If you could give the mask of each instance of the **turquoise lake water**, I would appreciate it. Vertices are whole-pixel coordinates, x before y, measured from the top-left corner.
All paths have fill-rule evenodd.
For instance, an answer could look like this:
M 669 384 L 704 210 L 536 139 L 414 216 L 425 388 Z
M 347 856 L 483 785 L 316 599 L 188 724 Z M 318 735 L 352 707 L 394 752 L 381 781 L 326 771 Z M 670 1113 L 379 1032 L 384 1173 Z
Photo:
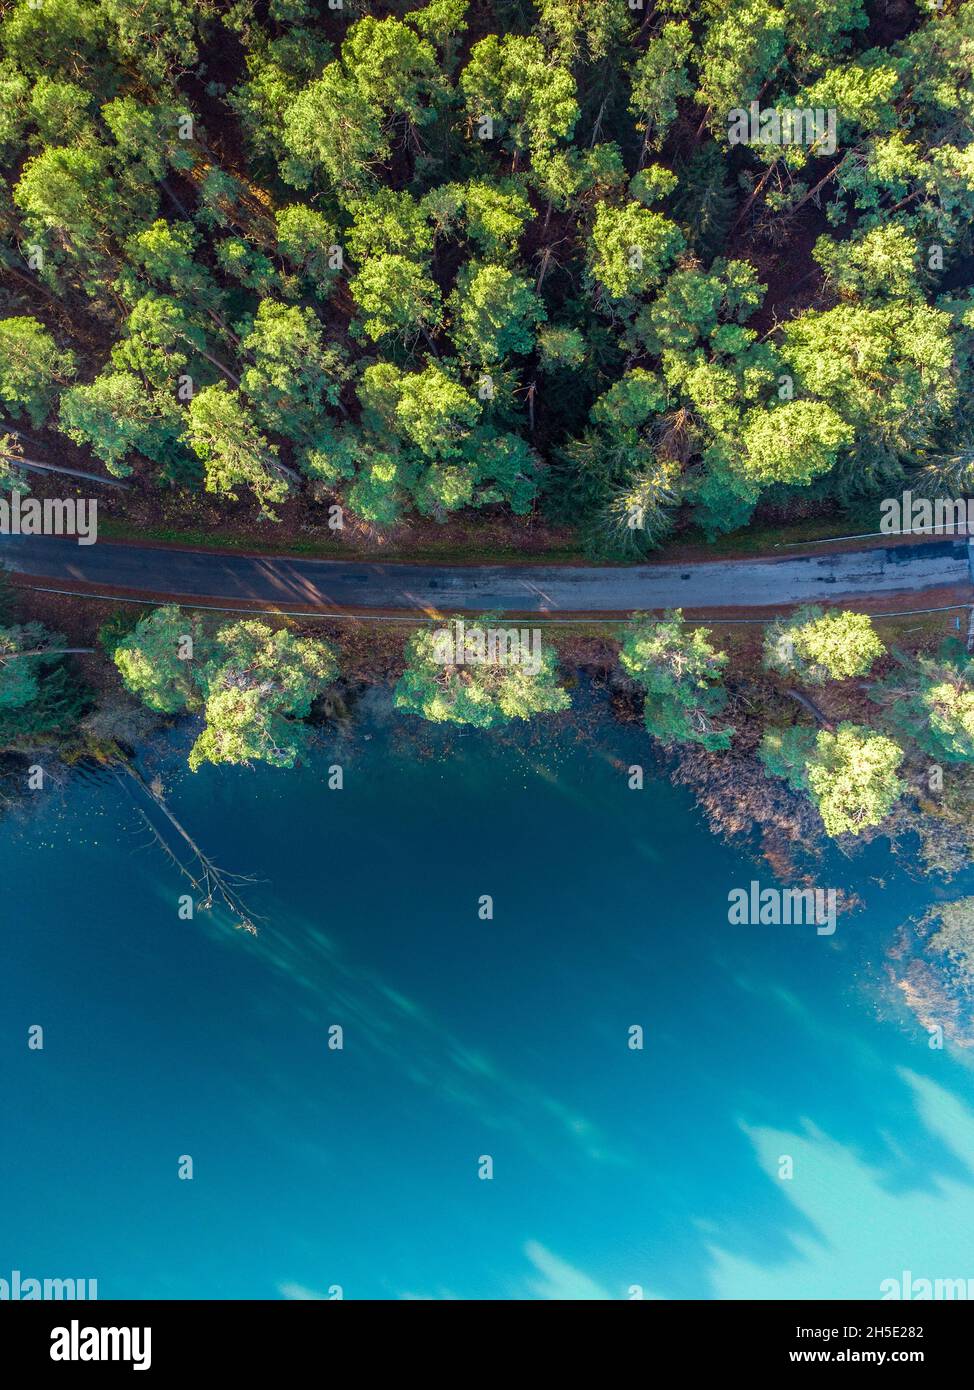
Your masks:
M 730 926 L 727 893 L 756 879 L 773 886 L 770 869 L 712 837 L 688 795 L 654 771 L 645 735 L 601 716 L 581 728 L 540 722 L 505 736 L 425 729 L 374 698 L 358 710 L 354 728 L 297 771 L 184 769 L 186 738 L 178 733 L 143 767 L 162 773 L 171 807 L 220 866 L 256 876 L 245 897 L 265 920 L 255 940 L 217 913 L 180 921 L 176 902 L 186 886 L 140 827 L 131 794 L 111 778 L 77 779 L 0 825 L 3 910 L 0 1276 L 97 1278 L 99 1297 L 285 1297 L 488 1298 L 651 1298 L 877 1297 L 886 1278 L 974 1278 L 974 1090 L 969 1056 L 933 1048 L 887 978 L 885 959 L 896 926 L 934 900 L 973 889 L 910 878 L 882 843 L 851 859 L 830 853 L 820 881 L 860 893 L 866 904 L 826 938 L 807 926 Z M 645 789 L 629 790 L 626 767 L 646 765 Z M 27 1049 L 28 1028 L 43 1025 L 44 1050 Z M 344 789 L 328 790 L 329 766 L 343 767 Z M 493 895 L 493 921 L 477 915 L 482 894 Z M 344 1049 L 329 1050 L 328 1029 L 343 1027 Z M 643 1050 L 628 1047 L 631 1026 L 644 1028 Z M 182 1155 L 193 1158 L 192 1181 L 177 1176 Z M 493 1159 L 493 1179 L 478 1177 L 482 1155 Z

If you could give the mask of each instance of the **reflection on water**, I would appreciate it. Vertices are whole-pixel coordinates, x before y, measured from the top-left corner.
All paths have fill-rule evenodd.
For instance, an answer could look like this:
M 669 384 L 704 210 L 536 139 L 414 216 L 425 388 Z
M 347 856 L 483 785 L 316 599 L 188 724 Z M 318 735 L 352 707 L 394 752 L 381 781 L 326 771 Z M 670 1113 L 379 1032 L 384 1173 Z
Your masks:
M 827 938 L 804 926 L 729 925 L 727 893 L 770 871 L 710 837 L 685 794 L 655 775 L 643 735 L 587 713 L 584 726 L 536 724 L 518 735 L 452 734 L 401 720 L 372 698 L 309 765 L 293 772 L 181 769 L 182 738 L 175 736 L 160 766 L 171 805 L 219 864 L 258 878 L 247 898 L 267 923 L 253 940 L 214 915 L 181 922 L 176 902 L 186 886 L 143 840 L 119 785 L 78 780 L 26 822 L 0 824 L 0 865 L 5 873 L 2 1108 L 16 1119 L 16 1138 L 3 1146 L 2 1266 L 32 1274 L 98 1277 L 101 1296 L 280 1297 L 541 1298 L 706 1297 L 877 1297 L 884 1278 L 974 1278 L 974 1116 L 967 1058 L 949 1048 L 937 1052 L 888 982 L 881 963 L 898 924 L 930 902 L 931 886 L 905 878 L 880 844 L 851 861 L 836 853 L 823 880 L 865 901 Z M 630 791 L 625 771 L 633 760 L 648 766 L 644 791 Z M 44 1025 L 44 1051 L 27 1050 L 27 1028 Z M 328 768 L 343 765 L 344 789 L 330 792 Z M 193 1181 L 177 1178 L 180 1155 L 193 1156 Z M 494 898 L 493 920 L 477 915 L 483 894 Z M 328 1048 L 331 1026 L 343 1028 L 343 1049 Z M 493 1158 L 493 1180 L 477 1177 L 484 1155 Z M 629 1047 L 632 1026 L 643 1029 L 643 1049 Z

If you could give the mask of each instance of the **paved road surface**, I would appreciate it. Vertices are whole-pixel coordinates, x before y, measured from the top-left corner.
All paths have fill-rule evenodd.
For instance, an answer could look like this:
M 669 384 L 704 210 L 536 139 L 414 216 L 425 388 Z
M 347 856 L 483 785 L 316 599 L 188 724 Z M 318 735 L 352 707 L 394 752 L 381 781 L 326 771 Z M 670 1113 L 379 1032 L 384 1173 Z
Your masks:
M 108 587 L 147 596 L 260 603 L 319 610 L 352 609 L 604 613 L 676 607 L 705 611 L 720 608 L 789 606 L 806 602 L 909 598 L 919 607 L 926 591 L 964 586 L 974 599 L 967 540 L 938 540 L 886 548 L 833 552 L 818 549 L 776 558 L 602 568 L 547 566 L 448 567 L 248 556 L 104 542 L 85 547 L 68 538 L 0 536 L 0 562 L 19 574 L 81 586 Z

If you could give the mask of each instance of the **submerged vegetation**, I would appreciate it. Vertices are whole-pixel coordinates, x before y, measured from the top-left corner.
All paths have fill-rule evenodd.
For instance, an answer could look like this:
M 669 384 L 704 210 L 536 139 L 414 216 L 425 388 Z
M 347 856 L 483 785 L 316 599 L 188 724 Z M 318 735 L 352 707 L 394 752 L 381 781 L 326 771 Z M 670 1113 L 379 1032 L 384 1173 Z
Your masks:
M 951 873 L 970 838 L 974 774 L 974 663 L 956 637 L 909 650 L 883 642 L 868 614 L 811 608 L 765 624 L 763 647 L 724 650 L 712 630 L 675 612 L 604 624 L 597 665 L 620 713 L 639 717 L 664 759 L 707 773 L 698 793 L 723 799 L 739 794 L 744 821 L 770 833 L 778 821 L 793 842 L 817 834 L 853 838 L 918 828 L 925 859 Z M 293 767 L 309 748 L 315 729 L 351 686 L 341 633 L 324 638 L 292 618 L 219 617 L 174 606 L 122 610 L 98 631 L 98 689 L 88 689 L 69 664 L 75 648 L 38 621 L 16 621 L 8 587 L 0 628 L 0 754 L 47 746 L 73 758 L 124 743 L 139 705 L 150 720 L 189 717 L 200 722 L 188 763 L 193 772 L 206 763 Z M 433 619 L 421 627 L 387 633 L 385 673 L 373 678 L 393 687 L 393 704 L 400 717 L 490 729 L 570 711 L 580 658 L 554 628 L 515 627 L 497 614 L 478 619 Z M 804 802 L 814 819 L 793 818 L 779 797 L 758 791 L 759 782 L 787 787 L 792 801 Z
M 18 797 L 61 766 L 90 761 L 112 770 L 132 794 L 137 819 L 190 883 L 199 905 L 223 904 L 239 926 L 254 932 L 256 922 L 241 895 L 246 882 L 216 866 L 173 810 L 158 779 L 143 775 L 137 750 L 150 747 L 154 730 L 181 720 L 194 732 L 187 760 L 194 773 L 206 764 L 293 766 L 342 729 L 364 681 L 384 687 L 394 716 L 403 723 L 461 725 L 502 734 L 506 725 L 571 716 L 581 738 L 591 716 L 589 696 L 576 697 L 581 677 L 605 691 L 618 718 L 641 721 L 664 769 L 694 792 L 714 831 L 748 838 L 780 873 L 806 872 L 830 837 L 847 852 L 879 835 L 919 848 L 919 863 L 947 880 L 969 865 L 974 848 L 974 666 L 957 639 L 904 648 L 895 638 L 885 643 L 866 614 L 809 611 L 768 624 L 763 645 L 753 637 L 744 650 L 678 612 L 606 625 L 596 638 L 504 626 L 501 618 L 435 620 L 420 628 L 385 631 L 380 662 L 375 631 L 362 637 L 358 656 L 347 629 L 323 636 L 292 619 L 215 616 L 174 607 L 122 609 L 99 629 L 97 651 L 81 657 L 41 620 L 19 618 L 8 591 L 0 629 L 0 798 Z M 936 937 L 922 923 L 906 932 L 893 974 L 920 1019 L 947 1019 L 952 1037 L 967 1040 L 963 1001 L 970 986 L 956 931 Z
M 53 474 L 75 462 L 133 485 L 123 496 L 243 509 L 292 535 L 295 500 L 304 524 L 377 540 L 418 517 L 449 524 L 468 512 L 553 519 L 598 557 L 636 558 L 688 523 L 711 535 L 743 527 L 759 506 L 856 507 L 917 475 L 928 478 L 968 457 L 974 310 L 969 278 L 974 190 L 970 121 L 974 7 L 948 0 L 933 12 L 874 15 L 861 0 L 806 6 L 763 0 L 731 13 L 713 0 L 644 7 L 621 0 L 344 0 L 204 0 L 192 8 L 172 0 L 13 0 L 0 6 L 1 159 L 8 177 L 0 201 L 0 412 L 4 416 L 0 488 L 27 489 L 28 455 L 46 452 Z M 655 740 L 675 758 L 737 759 L 807 802 L 828 835 L 871 833 L 917 790 L 925 760 L 958 767 L 974 759 L 974 674 L 964 652 L 887 650 L 867 616 L 812 607 L 768 625 L 762 663 L 742 682 L 709 632 L 674 615 L 635 618 L 622 635 L 618 672 Z M 296 763 L 312 718 L 341 672 L 328 642 L 258 618 L 212 622 L 168 607 L 102 634 L 124 689 L 155 714 L 203 719 L 189 763 Z M 394 697 L 401 714 L 485 728 L 566 709 L 571 697 L 550 642 L 531 663 L 440 661 L 430 629 L 409 639 Z M 0 735 L 10 749 L 91 724 L 93 698 L 72 674 L 58 634 L 4 617 L 0 637 Z M 833 122 L 800 139 L 742 137 L 752 102 L 765 111 L 819 111 Z M 832 689 L 858 692 L 825 712 Z
M 688 528 L 711 539 L 764 518 L 876 515 L 881 498 L 905 485 L 973 492 L 974 4 L 868 6 L 865 0 L 755 0 L 732 10 L 714 0 L 427 0 L 5 0 L 0 5 L 0 490 L 24 492 L 96 477 L 117 487 L 119 514 L 195 534 L 258 525 L 285 545 L 317 530 L 373 549 L 421 525 L 504 527 L 510 554 L 528 526 L 598 560 L 636 560 Z M 617 710 L 639 719 L 675 776 L 691 785 L 717 829 L 756 832 L 770 855 L 829 836 L 844 845 L 916 833 L 923 863 L 951 875 L 974 849 L 974 663 L 959 641 L 902 643 L 867 615 L 812 606 L 773 621 L 747 659 L 678 611 L 613 625 L 599 667 Z M 343 643 L 276 617 L 212 617 L 170 606 L 120 614 L 102 626 L 95 655 L 16 602 L 0 571 L 0 760 L 18 783 L 24 758 L 99 759 L 133 784 L 143 808 L 193 847 L 196 887 L 250 921 L 234 890 L 133 765 L 132 749 L 150 721 L 197 720 L 189 765 L 297 765 L 347 678 Z M 386 674 L 399 718 L 492 730 L 569 710 L 578 668 L 556 633 L 496 661 L 459 641 L 460 618 L 440 618 L 409 633 Z M 800 141 L 730 139 L 751 108 L 828 113 L 835 128 Z M 921 928 L 929 952 L 953 972 L 970 975 L 970 899 Z

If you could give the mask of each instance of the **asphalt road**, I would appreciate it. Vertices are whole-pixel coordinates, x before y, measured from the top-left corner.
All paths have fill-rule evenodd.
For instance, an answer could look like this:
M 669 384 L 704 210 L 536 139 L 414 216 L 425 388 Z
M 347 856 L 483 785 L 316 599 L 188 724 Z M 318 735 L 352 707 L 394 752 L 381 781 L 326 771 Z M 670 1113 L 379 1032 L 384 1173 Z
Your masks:
M 906 595 L 920 603 L 926 591 L 972 585 L 967 540 L 941 540 L 882 548 L 829 552 L 817 549 L 772 559 L 742 559 L 682 564 L 665 563 L 607 568 L 548 566 L 440 566 L 348 562 L 282 557 L 261 557 L 104 542 L 82 547 L 69 538 L 0 536 L 0 562 L 12 571 L 51 583 L 116 589 L 139 596 L 259 603 L 319 610 L 346 609 L 595 613 L 619 613 L 675 607 L 707 611 L 720 608 L 760 608 L 861 599 L 885 600 Z

